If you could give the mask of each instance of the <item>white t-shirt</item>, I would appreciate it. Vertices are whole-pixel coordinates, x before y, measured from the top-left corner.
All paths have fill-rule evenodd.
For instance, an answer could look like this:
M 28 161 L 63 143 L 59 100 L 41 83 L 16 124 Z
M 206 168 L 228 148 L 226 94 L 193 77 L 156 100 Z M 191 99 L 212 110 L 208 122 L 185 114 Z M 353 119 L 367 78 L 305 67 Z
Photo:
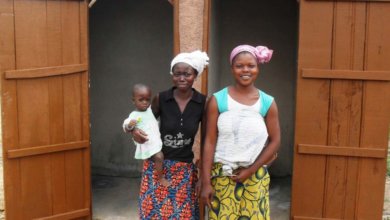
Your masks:
M 227 95 L 227 111 L 220 113 L 217 124 L 218 128 L 218 137 L 214 161 L 222 163 L 224 175 L 232 175 L 232 172 L 239 167 L 247 167 L 254 163 L 264 147 L 268 139 L 268 134 L 266 125 L 263 118 L 260 113 L 261 104 L 260 99 L 253 105 L 245 105 L 236 101 L 229 95 Z
M 135 111 L 131 112 L 128 118 L 124 120 L 123 124 L 123 128 L 125 131 L 125 128 L 129 123 L 132 119 L 139 121 L 136 125 L 136 127 L 144 131 L 148 136 L 149 140 L 142 144 L 138 143 L 134 141 L 136 146 L 135 159 L 145 159 L 149 158 L 158 152 L 161 151 L 162 147 L 161 135 L 160 135 L 158 123 L 152 112 L 150 106 L 146 111 L 140 112 L 142 111 Z

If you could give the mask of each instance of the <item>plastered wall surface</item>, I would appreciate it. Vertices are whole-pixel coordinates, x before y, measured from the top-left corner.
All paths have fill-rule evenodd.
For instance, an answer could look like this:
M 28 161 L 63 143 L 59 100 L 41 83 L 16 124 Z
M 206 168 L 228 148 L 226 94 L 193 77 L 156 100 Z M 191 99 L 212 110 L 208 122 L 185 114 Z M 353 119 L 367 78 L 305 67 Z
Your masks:
M 270 169 L 271 174 L 278 176 L 290 175 L 292 171 L 294 124 L 296 73 L 298 22 L 298 5 L 296 1 L 287 1 L 281 0 L 267 1 L 245 0 L 247 1 L 223 0 L 212 0 L 210 51 L 211 59 L 209 77 L 209 92 L 212 93 L 228 85 L 232 85 L 233 81 L 231 74 L 230 65 L 228 60 L 232 49 L 239 44 L 264 45 L 269 47 L 274 50 L 274 55 L 270 63 L 261 65 L 260 72 L 256 85 L 265 92 L 275 97 L 279 109 L 279 113 L 282 136 L 282 142 L 278 159 Z
M 172 84 L 169 72 L 170 62 L 173 55 L 173 6 L 167 1 L 140 0 L 136 1 L 118 0 L 114 2 L 110 1 L 97 1 L 90 11 L 90 74 L 91 78 L 90 85 L 91 132 L 92 172 L 96 174 L 130 176 L 138 176 L 141 169 L 142 161 L 133 159 L 135 148 L 129 135 L 122 132 L 122 122 L 134 108 L 131 99 L 131 88 L 133 84 L 141 82 L 151 86 L 153 94 L 169 88 Z
M 202 0 L 179 0 L 179 22 L 180 44 L 180 51 L 184 52 L 191 51 L 198 49 L 202 50 L 203 27 L 203 23 L 204 1 Z

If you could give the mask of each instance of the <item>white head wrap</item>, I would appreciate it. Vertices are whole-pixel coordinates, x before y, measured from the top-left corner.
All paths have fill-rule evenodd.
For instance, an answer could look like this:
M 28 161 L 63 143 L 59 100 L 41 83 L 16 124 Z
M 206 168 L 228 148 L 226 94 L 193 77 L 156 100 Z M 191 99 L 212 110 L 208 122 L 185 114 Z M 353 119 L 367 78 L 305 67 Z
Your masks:
M 190 53 L 181 53 L 179 54 L 172 60 L 171 65 L 170 74 L 174 74 L 172 72 L 173 67 L 178 63 L 185 63 L 197 70 L 198 74 L 197 76 L 200 76 L 204 69 L 208 64 L 209 58 L 205 52 L 201 52 L 200 50 L 197 50 Z

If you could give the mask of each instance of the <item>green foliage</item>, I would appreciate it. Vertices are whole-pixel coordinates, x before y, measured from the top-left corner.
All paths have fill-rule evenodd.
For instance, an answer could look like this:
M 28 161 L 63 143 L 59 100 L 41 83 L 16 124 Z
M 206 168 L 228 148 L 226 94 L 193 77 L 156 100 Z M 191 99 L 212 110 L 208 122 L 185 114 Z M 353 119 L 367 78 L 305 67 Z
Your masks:
M 389 176 L 390 178 L 390 154 L 388 154 L 387 161 L 387 176 Z

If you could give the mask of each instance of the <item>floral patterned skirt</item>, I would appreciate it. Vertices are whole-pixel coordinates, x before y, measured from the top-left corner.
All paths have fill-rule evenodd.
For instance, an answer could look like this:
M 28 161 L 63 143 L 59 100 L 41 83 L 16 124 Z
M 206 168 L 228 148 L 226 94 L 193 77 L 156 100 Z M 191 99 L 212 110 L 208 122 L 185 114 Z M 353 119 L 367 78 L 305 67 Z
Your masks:
M 172 184 L 168 187 L 162 186 L 157 179 L 157 174 L 154 167 L 154 162 L 150 159 L 144 161 L 143 172 L 141 183 L 138 205 L 140 219 L 144 219 L 171 220 L 175 219 L 186 220 L 186 219 L 193 220 L 199 219 L 199 207 L 197 199 L 195 195 L 195 187 L 197 180 L 197 170 L 194 164 L 168 160 L 164 160 L 164 168 L 163 173 L 165 177 Z
M 222 164 L 218 163 L 214 163 L 212 170 L 212 184 L 214 191 L 214 197 L 211 203 L 212 207 L 209 211 L 209 219 L 235 219 L 268 220 L 270 219 L 269 198 L 269 189 L 270 177 L 266 168 L 262 167 L 254 174 L 243 183 L 237 183 L 230 178 L 225 176 L 221 176 L 222 172 Z

